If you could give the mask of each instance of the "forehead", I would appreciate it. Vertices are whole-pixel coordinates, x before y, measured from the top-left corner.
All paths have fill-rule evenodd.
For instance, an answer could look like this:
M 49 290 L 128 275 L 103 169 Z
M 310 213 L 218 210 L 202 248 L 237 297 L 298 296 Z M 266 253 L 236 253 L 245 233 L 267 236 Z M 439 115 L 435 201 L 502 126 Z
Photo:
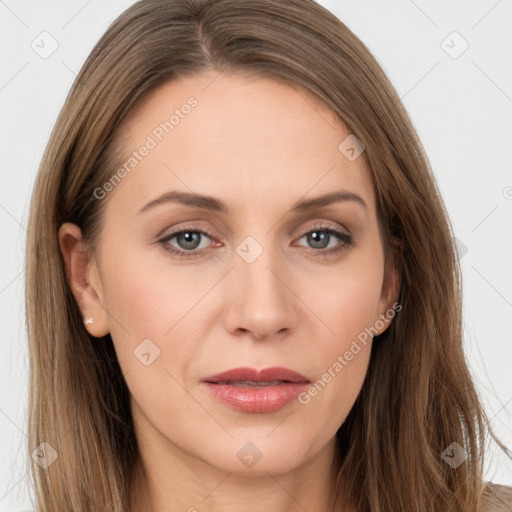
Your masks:
M 114 195 L 118 195 L 123 188 L 136 194 L 141 203 L 170 188 L 222 196 L 227 203 L 236 205 L 252 198 L 265 197 L 291 203 L 308 194 L 314 196 L 341 188 L 363 195 L 371 207 L 374 201 L 370 170 L 363 155 L 352 162 L 339 147 L 350 134 L 331 111 L 318 99 L 298 88 L 267 78 L 209 72 L 200 75 L 183 77 L 167 83 L 152 92 L 140 101 L 125 120 L 120 139 L 125 150 L 124 163 L 137 158 L 127 177 L 117 188 Z M 151 148 L 134 157 L 144 146 Z

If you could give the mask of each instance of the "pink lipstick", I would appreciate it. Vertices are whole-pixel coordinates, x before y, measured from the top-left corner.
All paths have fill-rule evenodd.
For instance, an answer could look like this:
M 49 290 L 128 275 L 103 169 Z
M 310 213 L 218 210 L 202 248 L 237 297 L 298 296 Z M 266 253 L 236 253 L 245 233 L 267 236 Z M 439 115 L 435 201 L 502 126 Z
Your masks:
M 279 367 L 267 368 L 261 370 L 245 367 L 247 368 L 237 368 L 201 379 L 202 383 L 211 394 L 220 401 L 242 412 L 255 413 L 265 413 L 277 411 L 292 401 L 307 387 L 310 382 L 305 376 L 288 369 Z

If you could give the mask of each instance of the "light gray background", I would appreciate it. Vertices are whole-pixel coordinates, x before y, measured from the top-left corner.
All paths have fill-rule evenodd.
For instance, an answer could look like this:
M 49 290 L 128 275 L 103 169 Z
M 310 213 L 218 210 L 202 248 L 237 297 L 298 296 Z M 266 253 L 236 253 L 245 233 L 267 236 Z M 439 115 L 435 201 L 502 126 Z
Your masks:
M 512 316 L 512 165 L 510 157 L 512 131 L 512 0 L 450 1 L 395 0 L 386 2 L 372 1 L 325 0 L 320 2 L 343 20 L 374 53 L 402 97 L 429 156 L 460 243 L 464 277 L 466 348 L 469 362 L 496 432 L 512 448 L 512 337 L 510 323 Z M 73 80 L 93 46 L 109 25 L 133 1 L 30 1 L 0 0 L 0 41 L 3 61 L 0 70 L 0 180 L 0 221 L 2 250 L 0 254 L 0 303 L 2 352 L 0 398 L 0 512 L 31 508 L 28 485 L 28 451 L 24 444 L 26 427 L 27 355 L 23 299 L 24 273 L 24 249 L 29 199 L 36 171 L 52 127 Z M 492 446 L 492 458 L 487 463 L 487 480 L 512 485 L 512 464 Z M 30 46 L 44 30 L 50 33 L 60 46 L 44 60 Z M 464 47 L 464 39 L 470 47 L 455 59 Z

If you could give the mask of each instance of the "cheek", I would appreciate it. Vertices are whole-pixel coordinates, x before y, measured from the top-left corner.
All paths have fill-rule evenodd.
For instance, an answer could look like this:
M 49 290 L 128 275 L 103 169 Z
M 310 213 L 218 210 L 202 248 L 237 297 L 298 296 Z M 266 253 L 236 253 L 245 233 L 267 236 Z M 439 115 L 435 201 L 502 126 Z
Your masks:
M 382 275 L 380 264 L 376 261 L 368 265 L 361 264 L 339 272 L 338 279 L 316 281 L 322 285 L 322 294 L 318 291 L 303 289 L 304 297 L 308 297 L 308 304 L 314 304 L 316 313 L 326 327 L 321 329 L 324 335 L 318 336 L 318 330 L 309 334 L 315 341 L 315 350 L 312 355 L 317 361 L 317 371 L 316 380 L 299 400 L 306 408 L 332 411 L 332 415 L 314 415 L 319 422 L 323 418 L 326 432 L 335 431 L 345 419 L 353 405 L 359 393 L 367 372 L 371 352 L 373 329 L 379 313 L 378 309 L 381 292 Z
M 125 373 L 133 369 L 140 373 L 141 364 L 153 361 L 150 367 L 172 368 L 172 361 L 181 361 L 185 355 L 181 351 L 191 351 L 183 339 L 177 340 L 177 333 L 180 338 L 196 324 L 190 325 L 191 312 L 195 311 L 201 298 L 211 285 L 200 273 L 178 268 L 173 270 L 170 263 L 166 264 L 161 255 L 156 263 L 144 254 L 131 253 L 127 247 L 126 250 L 113 251 L 103 258 L 103 275 L 105 299 L 109 315 L 108 322 L 120 364 Z M 140 354 L 151 354 L 141 359 Z M 151 375 L 146 371 L 146 378 Z
M 326 326 L 325 333 L 318 341 L 325 340 L 325 346 L 338 351 L 347 349 L 351 341 L 356 338 L 367 329 L 373 326 L 378 318 L 382 287 L 382 262 L 358 257 L 358 261 L 353 264 L 349 262 L 337 271 L 321 277 L 321 279 L 311 280 L 302 290 L 303 297 L 307 297 L 307 302 Z
M 200 348 L 199 344 L 187 343 L 195 326 L 190 323 L 190 312 L 196 312 L 198 300 L 208 290 L 200 275 L 194 276 L 189 272 L 178 271 L 172 272 L 170 268 L 157 267 L 150 262 L 131 259 L 125 253 L 122 259 L 113 258 L 109 268 L 105 293 L 110 313 L 109 326 L 117 357 L 133 400 L 137 403 L 142 411 L 158 423 L 159 417 L 170 425 L 179 417 L 199 414 L 183 385 L 183 373 Z
M 156 247 L 148 247 L 143 250 L 136 249 L 136 243 L 130 242 L 135 248 L 131 248 L 128 241 L 123 249 L 120 243 L 119 250 L 106 255 L 103 259 L 104 274 L 106 283 L 104 287 L 109 312 L 120 322 L 130 326 L 136 335 L 161 337 L 189 310 L 196 304 L 208 287 L 209 280 L 205 279 L 204 272 L 190 266 L 180 266 L 175 263 Z

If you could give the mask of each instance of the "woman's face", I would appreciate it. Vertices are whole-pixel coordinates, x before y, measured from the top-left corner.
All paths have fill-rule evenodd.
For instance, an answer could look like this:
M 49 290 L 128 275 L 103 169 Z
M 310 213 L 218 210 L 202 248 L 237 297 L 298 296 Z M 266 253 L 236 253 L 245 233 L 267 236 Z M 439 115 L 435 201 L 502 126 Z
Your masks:
M 154 92 L 135 109 L 123 125 L 126 171 L 112 170 L 113 179 L 95 192 L 98 201 L 106 201 L 104 224 L 95 259 L 90 260 L 81 301 L 84 317 L 95 319 L 85 327 L 96 337 L 110 332 L 131 396 L 136 431 L 148 458 L 174 454 L 234 473 L 277 473 L 295 469 L 321 454 L 332 456 L 334 437 L 355 402 L 367 371 L 372 343 L 371 334 L 386 329 L 398 288 L 391 264 L 385 274 L 383 249 L 378 228 L 374 190 L 362 149 L 324 106 L 304 92 L 268 79 L 208 74 L 174 80 Z M 299 373 L 309 384 L 258 385 L 206 384 L 203 379 L 239 367 L 257 369 L 280 367 Z M 317 199 L 341 192 L 353 194 L 332 202 Z M 66 224 L 61 230 L 61 242 L 74 232 Z M 221 387 L 229 398 L 225 401 L 216 396 Z M 264 380 L 287 380 L 266 375 Z

